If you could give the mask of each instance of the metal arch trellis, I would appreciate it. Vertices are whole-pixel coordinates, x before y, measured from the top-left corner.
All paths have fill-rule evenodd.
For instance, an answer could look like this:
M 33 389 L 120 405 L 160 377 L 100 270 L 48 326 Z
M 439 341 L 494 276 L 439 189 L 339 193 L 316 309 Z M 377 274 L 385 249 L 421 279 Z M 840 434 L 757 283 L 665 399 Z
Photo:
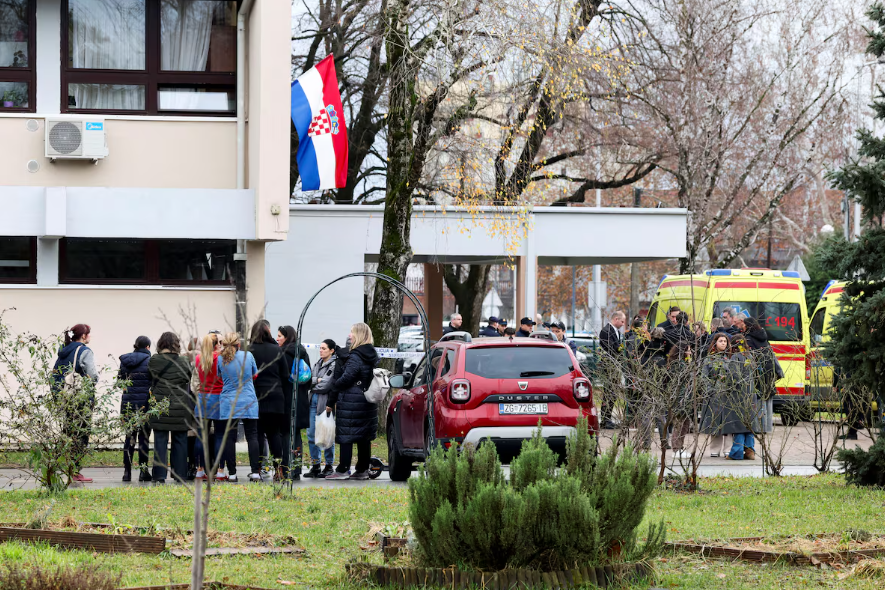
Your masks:
M 400 290 L 415 305 L 422 323 L 424 336 L 424 349 L 425 353 L 430 351 L 429 324 L 426 313 L 419 299 L 401 282 L 386 275 L 374 272 L 357 272 L 341 276 L 324 285 L 312 295 L 303 309 L 299 318 L 296 330 L 296 365 L 300 356 L 302 329 L 304 320 L 309 308 L 313 302 L 325 289 L 338 282 L 348 278 L 369 277 L 385 281 Z M 293 388 L 293 393 L 290 430 L 290 443 L 286 450 L 288 479 L 291 487 L 293 472 L 293 461 L 294 457 L 293 448 L 297 431 L 297 405 L 298 385 L 296 381 Z M 429 440 L 434 440 L 435 431 L 433 403 L 428 404 L 429 414 L 428 426 L 429 430 Z M 425 382 L 429 382 L 430 368 L 430 363 L 425 363 Z

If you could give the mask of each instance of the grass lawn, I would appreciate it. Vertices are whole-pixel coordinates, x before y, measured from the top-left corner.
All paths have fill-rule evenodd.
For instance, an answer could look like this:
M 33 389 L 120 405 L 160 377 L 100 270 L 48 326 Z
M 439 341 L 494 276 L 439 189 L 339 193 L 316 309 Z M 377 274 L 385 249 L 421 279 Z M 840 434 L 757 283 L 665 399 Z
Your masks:
M 296 582 L 300 588 L 354 588 L 343 577 L 345 562 L 361 553 L 359 546 L 371 523 L 393 524 L 407 520 L 408 491 L 404 488 L 364 488 L 344 483 L 340 489 L 301 489 L 282 499 L 274 498 L 271 486 L 242 484 L 215 487 L 211 527 L 222 531 L 255 532 L 294 536 L 307 551 L 303 556 L 269 557 L 226 556 L 207 560 L 207 578 L 271 588 L 287 588 L 277 580 Z M 649 504 L 648 521 L 665 520 L 670 540 L 707 539 L 764 534 L 840 532 L 855 527 L 877 532 L 885 531 L 885 492 L 847 488 L 839 475 L 774 479 L 704 479 L 701 495 L 658 490 Z M 837 588 L 883 588 L 885 580 L 839 579 L 833 570 L 725 562 L 682 554 L 665 556 L 655 561 L 659 587 L 695 589 L 794 589 L 818 586 Z M 175 486 L 98 490 L 71 490 L 54 504 L 49 518 L 55 521 L 69 515 L 84 521 L 191 528 L 190 499 L 184 489 Z M 122 573 L 124 585 L 130 586 L 189 581 L 189 560 L 167 556 L 111 555 L 0 543 L 0 563 L 87 564 Z M 25 521 L 52 501 L 34 492 L 0 492 L 0 513 L 6 521 Z M 376 553 L 370 559 L 381 561 Z

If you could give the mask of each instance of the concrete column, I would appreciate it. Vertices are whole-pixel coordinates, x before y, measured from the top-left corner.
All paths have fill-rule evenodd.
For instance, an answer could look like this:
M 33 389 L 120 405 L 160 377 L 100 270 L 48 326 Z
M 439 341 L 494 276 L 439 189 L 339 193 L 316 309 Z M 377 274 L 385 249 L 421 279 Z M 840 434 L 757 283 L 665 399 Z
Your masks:
M 265 293 L 265 253 L 266 243 L 258 241 L 246 241 L 247 258 L 245 266 L 246 297 L 245 314 L 245 324 L 246 335 L 254 322 L 265 317 L 266 300 Z
M 529 231 L 527 237 L 526 252 L 524 269 L 525 269 L 523 281 L 524 289 L 524 308 L 527 316 L 534 318 L 537 312 L 537 284 L 538 258 L 536 252 L 536 246 L 533 232 Z
M 58 286 L 59 282 L 59 239 L 55 238 L 44 238 L 42 237 L 37 239 L 37 284 L 41 286 Z
M 430 339 L 435 341 L 440 339 L 442 335 L 443 315 L 443 271 L 441 266 L 434 264 L 424 263 L 424 296 L 425 308 L 430 326 L 429 335 Z

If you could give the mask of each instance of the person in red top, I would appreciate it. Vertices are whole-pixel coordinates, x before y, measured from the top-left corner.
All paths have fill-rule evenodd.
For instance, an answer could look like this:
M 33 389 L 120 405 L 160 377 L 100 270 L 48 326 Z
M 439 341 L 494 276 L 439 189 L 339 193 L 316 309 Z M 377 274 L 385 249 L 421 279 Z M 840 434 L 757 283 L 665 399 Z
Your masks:
M 217 361 L 222 347 L 220 332 L 212 331 L 201 339 L 200 351 L 195 358 L 195 362 L 199 384 L 199 388 L 194 415 L 198 419 L 202 419 L 202 425 L 198 433 L 195 451 L 197 455 L 198 470 L 195 479 L 206 479 L 207 460 L 201 439 L 205 433 L 210 445 L 208 456 L 208 465 L 214 464 L 217 449 L 220 443 L 218 428 L 214 435 L 210 435 L 210 425 L 219 419 L 219 404 L 223 383 L 217 372 Z M 219 465 L 219 469 L 216 475 L 216 479 L 226 479 L 225 465 Z

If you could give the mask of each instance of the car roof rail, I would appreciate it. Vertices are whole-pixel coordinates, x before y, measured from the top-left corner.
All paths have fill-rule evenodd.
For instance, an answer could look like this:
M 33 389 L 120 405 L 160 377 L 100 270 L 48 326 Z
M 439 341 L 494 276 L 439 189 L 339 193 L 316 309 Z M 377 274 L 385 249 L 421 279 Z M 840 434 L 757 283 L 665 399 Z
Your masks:
M 472 342 L 472 338 L 471 334 L 465 331 L 456 331 L 443 335 L 437 342 L 454 341 L 460 341 L 468 343 Z
M 529 338 L 544 339 L 553 341 L 558 343 L 558 338 L 549 331 L 547 330 L 535 330 L 530 334 Z

